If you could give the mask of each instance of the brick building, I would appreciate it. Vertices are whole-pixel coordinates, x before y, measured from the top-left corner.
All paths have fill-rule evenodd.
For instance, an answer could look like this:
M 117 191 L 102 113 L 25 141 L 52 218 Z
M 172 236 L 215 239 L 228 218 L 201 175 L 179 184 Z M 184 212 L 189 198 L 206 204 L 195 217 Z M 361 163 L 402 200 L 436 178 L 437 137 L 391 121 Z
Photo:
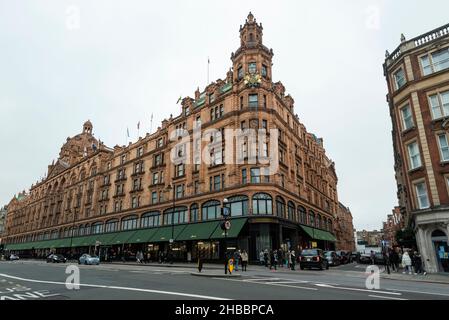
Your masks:
M 383 229 L 382 229 L 384 236 L 384 240 L 388 241 L 389 247 L 393 247 L 398 245 L 396 238 L 396 232 L 404 228 L 404 221 L 402 218 L 401 209 L 397 206 L 392 209 L 392 214 L 387 215 L 387 219 L 383 224 Z
M 5 228 L 5 223 L 7 212 L 7 206 L 5 206 L 0 208 L 0 246 L 2 243 L 2 239 Z
M 232 65 L 224 80 L 218 79 L 203 90 L 197 90 L 193 98 L 185 97 L 182 101 L 182 110 L 178 116 L 164 120 L 155 133 L 145 135 L 127 146 L 108 147 L 93 137 L 93 124 L 89 121 L 83 125 L 81 133 L 67 140 L 61 149 L 58 160 L 49 165 L 47 177 L 33 185 L 29 192 L 20 199 L 14 198 L 8 205 L 9 211 L 6 225 L 8 249 L 26 254 L 41 255 L 53 250 L 68 253 L 96 252 L 103 258 L 114 256 L 132 255 L 139 249 L 154 256 L 167 251 L 179 259 L 196 258 L 199 254 L 205 259 L 222 259 L 226 248 L 247 249 L 251 259 L 257 259 L 259 250 L 274 248 L 298 248 L 316 245 L 324 249 L 335 247 L 334 226 L 338 208 L 337 179 L 334 163 L 326 156 L 323 140 L 308 132 L 294 112 L 294 101 L 281 82 L 273 82 L 272 64 L 273 52 L 263 44 L 263 28 L 250 13 L 244 25 L 240 27 L 240 47 L 231 55 Z M 231 208 L 231 227 L 225 240 L 220 226 L 222 206 Z M 256 130 L 266 134 L 264 139 L 253 139 L 246 133 Z M 228 137 L 228 128 L 237 135 Z
M 337 216 L 335 226 L 335 233 L 337 240 L 336 245 L 336 249 L 338 250 L 355 251 L 355 242 L 354 233 L 353 218 L 350 209 L 341 203 L 339 203 L 337 211 Z
M 449 220 L 449 144 L 448 134 L 449 106 L 449 24 L 407 41 L 402 34 L 400 46 L 391 55 L 387 52 L 384 67 L 388 88 L 387 98 L 393 127 L 392 133 L 399 204 L 405 226 L 409 226 L 415 230 L 418 248 L 422 254 L 428 272 L 449 271 L 448 246 Z
M 363 230 L 362 231 L 358 231 L 356 232 L 358 245 L 359 244 L 361 244 L 372 247 L 379 247 L 381 246 L 381 242 L 383 239 L 383 232 L 381 231 L 375 230 L 371 231 Z

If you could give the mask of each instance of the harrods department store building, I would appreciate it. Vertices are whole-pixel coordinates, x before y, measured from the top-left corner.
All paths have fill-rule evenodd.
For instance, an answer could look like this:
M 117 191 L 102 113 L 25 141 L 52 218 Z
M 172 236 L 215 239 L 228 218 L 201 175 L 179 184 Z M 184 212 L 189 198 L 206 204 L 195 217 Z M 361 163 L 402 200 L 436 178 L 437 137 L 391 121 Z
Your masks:
M 88 252 L 100 254 L 105 259 L 142 250 L 153 257 L 169 250 L 179 259 L 196 258 L 199 254 L 205 259 L 223 259 L 225 248 L 248 250 L 251 260 L 257 259 L 261 250 L 274 248 L 297 249 L 315 246 L 325 249 L 335 248 L 334 221 L 338 209 L 337 180 L 334 163 L 326 156 L 323 141 L 307 131 L 294 112 L 294 101 L 281 83 L 272 81 L 272 51 L 262 44 L 262 27 L 250 13 L 244 25 L 240 27 L 241 46 L 231 55 L 232 67 L 227 73 L 225 81 L 220 79 L 208 85 L 204 91 L 196 90 L 194 98 L 182 98 L 182 110 L 179 116 L 165 120 L 155 133 L 150 134 L 127 146 L 107 147 L 93 136 L 93 125 L 88 121 L 83 125 L 82 133 L 68 139 L 62 147 L 57 161 L 48 166 L 48 173 L 45 179 L 33 185 L 29 192 L 20 194 L 9 203 L 6 227 L 6 249 L 32 255 L 39 255 L 53 251 L 78 254 Z M 240 145 L 224 134 L 220 135 L 226 129 L 235 129 L 241 136 L 252 129 L 267 131 L 266 139 L 254 141 L 243 138 Z M 222 205 L 229 206 L 231 213 L 231 226 L 226 236 L 220 226 Z M 187 151 L 199 149 L 210 156 L 211 162 L 197 161 L 197 153 Z M 264 170 L 275 161 L 276 172 Z M 200 127 L 202 137 L 198 138 L 192 132 Z M 230 146 L 232 162 L 225 161 Z

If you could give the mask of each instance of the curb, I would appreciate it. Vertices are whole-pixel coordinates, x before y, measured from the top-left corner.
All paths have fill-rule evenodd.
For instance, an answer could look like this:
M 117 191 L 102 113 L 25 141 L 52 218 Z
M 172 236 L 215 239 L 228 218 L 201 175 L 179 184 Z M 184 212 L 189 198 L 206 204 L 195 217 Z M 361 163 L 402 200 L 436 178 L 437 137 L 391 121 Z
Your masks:
M 209 274 L 205 273 L 191 272 L 190 274 L 193 276 L 203 277 L 224 278 L 238 278 L 243 276 L 240 274 Z
M 103 265 L 121 265 L 140 266 L 155 267 L 174 268 L 186 268 L 197 269 L 197 265 L 180 265 L 160 264 L 146 264 L 130 263 L 110 262 L 103 262 Z M 207 269 L 213 269 L 220 270 L 223 268 L 220 266 L 216 266 L 218 267 L 212 266 L 207 266 Z

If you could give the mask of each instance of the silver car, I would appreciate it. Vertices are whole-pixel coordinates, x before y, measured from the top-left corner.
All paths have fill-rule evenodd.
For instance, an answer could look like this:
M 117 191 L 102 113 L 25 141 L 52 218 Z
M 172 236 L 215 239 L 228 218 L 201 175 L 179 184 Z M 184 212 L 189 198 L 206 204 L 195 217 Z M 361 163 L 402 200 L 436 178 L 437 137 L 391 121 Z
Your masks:
M 99 265 L 100 261 L 99 257 L 97 256 L 92 256 L 88 254 L 84 254 L 79 258 L 78 262 L 79 264 L 92 265 Z

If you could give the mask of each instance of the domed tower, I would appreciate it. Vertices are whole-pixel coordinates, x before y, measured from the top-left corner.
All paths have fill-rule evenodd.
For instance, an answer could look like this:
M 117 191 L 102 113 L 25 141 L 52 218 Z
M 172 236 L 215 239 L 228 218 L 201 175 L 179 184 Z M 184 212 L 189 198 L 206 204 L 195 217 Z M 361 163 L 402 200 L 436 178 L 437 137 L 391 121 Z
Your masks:
M 98 142 L 93 135 L 93 127 L 92 123 L 88 120 L 83 124 L 82 133 L 79 134 L 71 138 L 67 138 L 66 143 L 62 147 L 59 156 L 59 160 L 63 161 L 66 165 L 71 165 L 75 163 L 84 157 L 96 151 L 99 147 Z
M 242 80 L 247 76 L 259 83 L 262 79 L 271 80 L 271 72 L 273 52 L 272 49 L 268 49 L 263 43 L 263 29 L 262 24 L 257 22 L 252 13 L 250 12 L 243 26 L 240 26 L 240 48 L 238 48 L 236 52 L 231 55 L 231 59 L 233 63 L 234 79 L 235 82 Z

